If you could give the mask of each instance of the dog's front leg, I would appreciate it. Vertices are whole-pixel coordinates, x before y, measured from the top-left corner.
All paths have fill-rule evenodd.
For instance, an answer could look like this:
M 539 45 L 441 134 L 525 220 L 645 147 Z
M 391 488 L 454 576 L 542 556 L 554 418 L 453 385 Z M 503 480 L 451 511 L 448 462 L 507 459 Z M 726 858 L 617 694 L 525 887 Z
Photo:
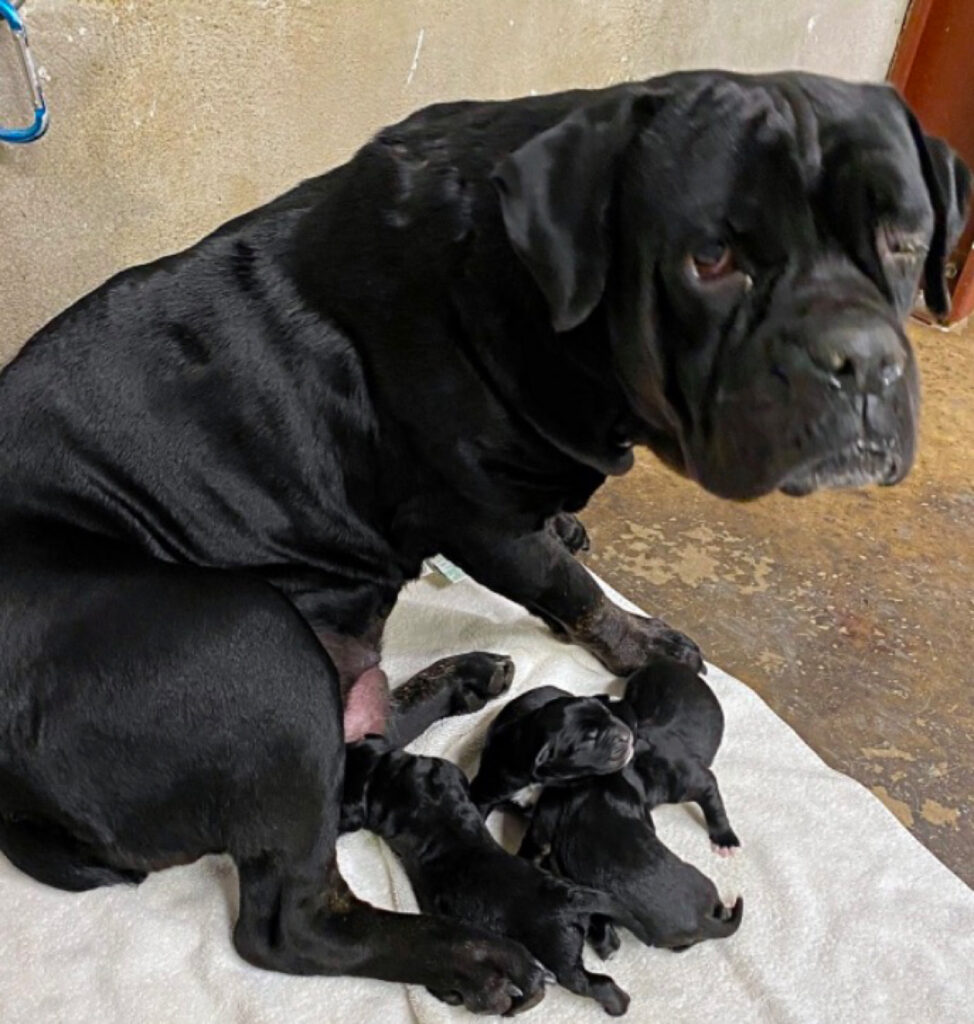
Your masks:
M 390 713 L 386 734 L 390 741 L 404 747 L 422 733 L 434 722 L 444 717 L 478 711 L 488 702 L 509 689 L 514 675 L 514 663 L 508 656 L 484 652 L 471 652 L 442 658 L 391 690 Z
M 266 855 L 240 864 L 241 911 L 234 935 L 236 948 L 247 961 L 267 969 L 298 974 L 350 975 L 425 986 L 443 1001 L 478 1013 L 511 1014 L 524 1011 L 543 999 L 546 971 L 520 943 L 440 916 L 395 913 L 373 907 L 357 898 L 343 881 L 333 856 L 324 874 L 283 858 Z
M 687 799 L 697 802 L 704 814 L 709 836 L 716 852 L 722 856 L 731 855 L 741 844 L 730 824 L 716 778 L 710 770 L 700 767 L 697 771 L 687 794 Z
M 548 623 L 554 631 L 587 649 L 614 673 L 623 677 L 642 665 L 650 656 L 662 654 L 682 661 L 699 671 L 703 663 L 697 644 L 659 619 L 632 614 L 611 603 L 584 567 L 576 561 L 551 529 L 513 538 L 497 534 L 495 530 L 470 528 L 444 546 L 445 553 L 478 581 L 506 597 L 521 604 Z

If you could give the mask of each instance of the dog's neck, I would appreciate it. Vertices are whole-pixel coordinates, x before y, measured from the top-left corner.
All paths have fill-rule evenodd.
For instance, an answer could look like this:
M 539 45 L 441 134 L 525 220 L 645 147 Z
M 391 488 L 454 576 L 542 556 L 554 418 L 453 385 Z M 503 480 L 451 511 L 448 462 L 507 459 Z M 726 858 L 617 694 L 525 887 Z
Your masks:
M 624 474 L 633 464 L 632 448 L 641 428 L 614 373 L 607 318 L 600 306 L 580 327 L 562 335 L 555 333 L 543 298 L 506 238 L 494 189 L 485 176 L 465 183 L 468 194 L 424 210 L 422 224 L 406 230 L 384 207 L 385 199 L 361 200 L 362 178 L 377 174 L 387 189 L 384 151 L 379 147 L 366 149 L 336 173 L 335 188 L 306 214 L 295 238 L 295 250 L 304 254 L 295 274 L 299 289 L 310 307 L 321 310 L 353 338 L 371 372 L 371 391 L 380 414 L 411 433 L 431 423 L 449 428 L 486 457 L 512 488 L 529 488 L 559 491 L 579 508 L 608 475 Z M 466 203 L 477 209 L 476 227 L 464 234 L 462 210 Z M 413 232 L 422 230 L 424 265 L 412 260 Z M 484 436 L 484 403 L 490 404 L 491 435 Z M 401 383 L 396 389 L 385 386 L 392 379 Z

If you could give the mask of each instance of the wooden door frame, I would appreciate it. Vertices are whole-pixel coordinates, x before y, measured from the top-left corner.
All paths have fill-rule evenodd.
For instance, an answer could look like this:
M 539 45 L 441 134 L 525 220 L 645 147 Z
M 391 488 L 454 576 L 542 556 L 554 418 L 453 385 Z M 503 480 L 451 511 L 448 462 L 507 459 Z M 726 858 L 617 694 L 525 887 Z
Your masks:
M 938 46 L 935 35 L 951 17 L 964 17 L 959 12 L 958 3 L 974 3 L 974 0 L 912 0 L 907 10 L 889 71 L 889 80 L 910 100 L 911 84 L 936 61 L 934 52 Z M 954 272 L 949 284 L 953 301 L 947 323 L 959 322 L 974 313 L 974 215 L 972 215 L 950 262 Z M 970 60 L 961 64 L 961 79 L 954 88 L 974 94 L 974 37 L 965 44 L 970 53 Z M 949 142 L 959 149 L 967 162 L 974 167 L 974 145 L 968 136 L 962 146 L 950 137 L 950 131 L 942 131 Z M 937 110 L 926 109 L 911 101 L 922 123 L 925 119 L 936 121 Z M 957 73 L 957 68 L 943 68 L 944 75 Z

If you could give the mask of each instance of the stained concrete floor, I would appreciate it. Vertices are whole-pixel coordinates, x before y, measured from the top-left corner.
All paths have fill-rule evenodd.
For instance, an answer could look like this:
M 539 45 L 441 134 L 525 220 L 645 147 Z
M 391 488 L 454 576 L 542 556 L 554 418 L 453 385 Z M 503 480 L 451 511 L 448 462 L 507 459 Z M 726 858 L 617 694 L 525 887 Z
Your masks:
M 969 884 L 974 885 L 974 437 L 974 324 L 960 332 L 943 332 L 919 325 L 910 327 L 921 368 L 924 398 L 919 456 L 910 478 L 897 488 L 821 493 L 800 500 L 777 495 L 744 506 L 718 501 L 643 455 L 630 475 L 606 485 L 583 516 L 593 543 L 586 562 L 618 590 L 697 639 L 709 659 L 752 686 L 829 764 L 867 785 L 914 835 Z

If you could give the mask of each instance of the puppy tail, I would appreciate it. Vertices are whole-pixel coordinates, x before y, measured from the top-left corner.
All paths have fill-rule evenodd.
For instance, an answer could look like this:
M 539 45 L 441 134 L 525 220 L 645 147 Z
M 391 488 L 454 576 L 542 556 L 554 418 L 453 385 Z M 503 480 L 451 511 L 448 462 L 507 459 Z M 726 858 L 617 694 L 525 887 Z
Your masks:
M 718 904 L 713 915 L 704 919 L 702 930 L 703 937 L 707 939 L 720 938 L 725 938 L 735 933 L 741 923 L 743 912 L 743 898 L 739 896 L 732 908 L 728 908 L 722 904 Z

